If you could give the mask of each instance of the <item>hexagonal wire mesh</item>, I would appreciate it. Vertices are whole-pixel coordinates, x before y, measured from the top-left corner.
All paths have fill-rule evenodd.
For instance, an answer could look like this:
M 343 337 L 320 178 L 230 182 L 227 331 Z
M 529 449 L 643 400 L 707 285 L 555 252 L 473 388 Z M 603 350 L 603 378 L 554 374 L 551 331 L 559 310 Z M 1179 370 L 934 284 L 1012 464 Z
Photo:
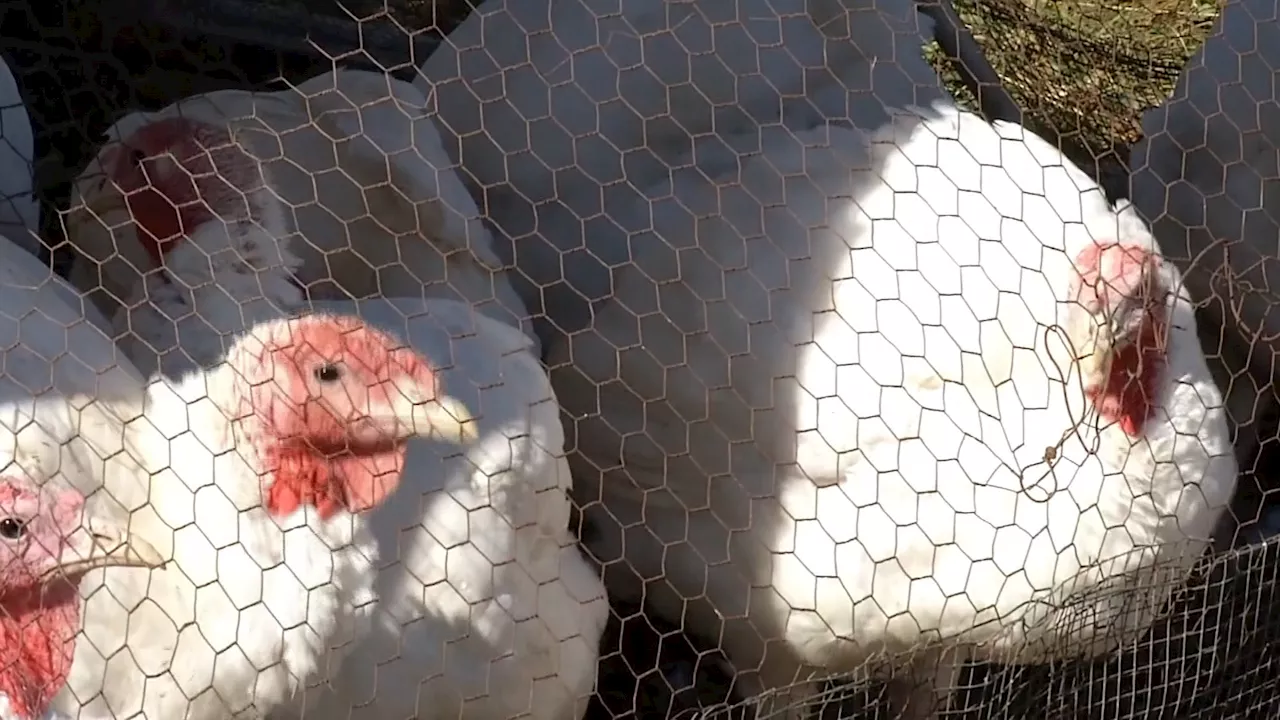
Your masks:
M 920 53 L 951 8 L 892 0 L 539 2 L 331 4 L 60 0 L 5 5 L 6 58 L 18 81 L 3 101 L 4 156 L 35 157 L 36 217 L 22 160 L 3 177 L 5 233 L 52 263 L 65 283 L 16 247 L 6 250 L 4 412 L 12 481 L 73 485 L 96 523 L 132 517 L 131 529 L 170 561 L 164 569 L 113 568 L 82 581 L 82 626 L 72 665 L 28 649 L 0 671 L 8 712 L 193 718 L 294 713 L 340 717 L 589 717 L 818 713 L 824 717 L 1274 717 L 1280 710 L 1269 609 L 1276 586 L 1268 439 L 1275 437 L 1270 316 L 1268 182 L 1276 176 L 1274 70 L 1280 63 L 1275 3 L 1231 0 L 1201 54 L 1190 60 L 1220 8 L 1195 0 L 958 3 L 982 50 L 954 24 Z M 0 594 L 6 646 L 74 626 Z M 40 518 L 6 506 L 5 548 L 24 548 Z M 143 387 L 150 372 L 187 379 L 170 390 Z M 313 308 L 363 318 L 279 320 Z M 977 106 L 1052 141 L 976 117 Z M 1022 109 L 1003 103 L 983 53 Z

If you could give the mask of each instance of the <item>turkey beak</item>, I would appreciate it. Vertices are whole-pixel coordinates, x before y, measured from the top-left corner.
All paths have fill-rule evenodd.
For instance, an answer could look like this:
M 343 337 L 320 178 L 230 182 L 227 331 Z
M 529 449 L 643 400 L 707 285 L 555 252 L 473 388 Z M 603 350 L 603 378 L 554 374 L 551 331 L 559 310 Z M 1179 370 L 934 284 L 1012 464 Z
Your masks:
M 1087 383 L 1089 379 L 1102 376 L 1105 372 L 1114 347 L 1115 332 L 1114 327 L 1108 319 L 1094 317 L 1091 324 L 1090 350 L 1081 362 L 1081 376 Z
M 477 439 L 478 433 L 475 420 L 463 402 L 446 395 L 437 395 L 430 397 L 413 386 L 406 387 L 398 385 L 389 392 L 393 398 L 389 408 L 389 417 L 383 419 L 396 438 L 403 440 L 413 437 L 434 439 L 461 445 Z
M 1099 377 L 1108 371 L 1110 361 L 1115 355 L 1136 342 L 1141 330 L 1142 316 L 1135 302 L 1126 299 L 1114 307 L 1107 310 L 1103 316 L 1094 316 L 1091 323 L 1091 336 L 1092 351 L 1081 362 L 1082 378 Z
M 75 577 L 94 569 L 108 567 L 135 567 L 156 568 L 164 565 L 164 559 L 153 546 L 140 538 L 132 535 L 123 527 L 101 518 L 91 518 L 88 523 L 89 528 L 77 531 L 63 550 L 56 564 L 44 573 L 44 579 L 49 580 L 56 576 Z

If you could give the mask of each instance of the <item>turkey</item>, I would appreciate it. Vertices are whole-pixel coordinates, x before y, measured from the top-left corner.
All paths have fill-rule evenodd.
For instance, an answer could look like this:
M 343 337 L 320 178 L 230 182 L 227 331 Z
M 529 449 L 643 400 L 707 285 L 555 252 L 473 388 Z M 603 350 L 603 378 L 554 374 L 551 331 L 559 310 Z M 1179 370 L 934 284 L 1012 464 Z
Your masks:
M 168 245 L 160 267 L 132 292 L 116 320 L 118 330 L 132 336 L 125 346 L 145 357 L 155 348 L 175 349 L 166 372 L 179 373 L 218 363 L 225 339 L 243 331 L 244 321 L 307 307 L 353 314 L 400 336 L 429 359 L 449 392 L 477 411 L 476 438 L 462 455 L 443 443 L 410 443 L 404 480 L 392 499 L 370 514 L 369 521 L 382 563 L 367 621 L 372 624 L 335 677 L 306 702 L 308 717 L 508 718 L 526 714 L 551 720 L 582 716 L 594 685 L 596 658 L 608 611 L 600 576 L 586 563 L 568 530 L 570 480 L 558 404 L 532 339 L 515 327 L 491 319 L 454 300 L 411 298 L 308 302 L 289 280 L 290 240 L 249 223 L 227 225 L 215 220 L 190 228 L 184 241 Z M 224 213 L 216 196 L 202 196 L 214 213 Z M 176 171 L 151 176 L 161 189 Z M 246 178 L 229 162 L 225 178 Z M 208 130 L 193 124 L 193 134 Z
M 590 550 L 604 565 L 611 594 L 632 600 L 641 596 L 662 616 L 712 634 L 755 691 L 788 688 L 811 672 L 846 673 L 881 655 L 915 652 L 915 660 L 896 667 L 892 703 L 915 717 L 928 717 L 964 659 L 1020 663 L 1104 653 L 1140 634 L 1201 552 L 1236 484 L 1236 468 L 1221 400 L 1200 349 L 1190 299 L 1131 206 L 1110 207 L 1101 189 L 1050 145 L 1016 125 L 982 119 L 942 104 L 904 112 L 891 126 L 872 134 L 832 125 L 796 133 L 775 126 L 737 142 L 761 150 L 711 170 L 692 160 L 650 189 L 617 223 L 634 231 L 627 250 L 637 261 L 614 274 L 615 296 L 595 309 L 594 326 L 548 348 L 555 388 L 577 433 L 576 498 L 600 534 Z
M 1226 393 L 1230 419 L 1238 426 L 1237 459 L 1251 466 L 1258 446 L 1257 422 L 1277 400 L 1273 390 L 1275 338 L 1280 337 L 1280 316 L 1273 311 L 1280 298 L 1270 290 L 1280 279 L 1275 241 L 1280 231 L 1280 111 L 1273 81 L 1280 64 L 1280 6 L 1273 0 L 1232 0 L 1225 2 L 1213 33 L 1188 61 L 1168 102 L 1143 114 L 1143 139 L 1131 150 L 1131 198 L 1137 210 L 1147 219 L 1166 256 L 1181 267 L 1190 294 L 1204 301 L 1203 339 L 1217 378 Z
M 295 279 L 303 261 L 293 252 L 285 216 L 286 208 L 264 186 L 261 164 L 234 144 L 223 127 L 189 119 L 170 119 L 142 126 L 130 138 L 145 156 L 147 191 L 160 198 L 180 196 L 190 179 L 205 173 L 205 180 L 192 188 L 191 210 L 182 221 L 181 235 L 154 249 L 155 255 L 140 260 L 138 282 L 123 293 L 112 324 L 124 354 L 146 374 L 178 378 L 198 368 L 210 368 L 221 362 L 238 336 L 255 323 L 281 317 L 302 306 L 308 295 Z M 242 209 L 249 216 L 227 221 Z
M 4 374 L 0 374 L 0 402 L 6 406 L 15 400 L 50 392 L 95 394 L 135 392 L 142 384 L 141 375 L 123 357 L 104 330 L 110 326 L 96 309 L 36 257 L 5 237 L 0 236 L 0 338 L 0 355 L 3 359 Z
M 80 627 L 80 602 L 76 587 L 90 570 L 107 567 L 158 567 L 163 560 L 152 546 L 107 520 L 85 514 L 83 495 L 67 489 L 59 492 L 28 479 L 12 476 L 0 476 L 0 644 L 5 648 L 5 661 L 0 666 L 0 717 L 4 720 L 33 720 L 44 717 L 50 701 L 64 683 L 72 662 L 75 637 Z
M 103 329 L 108 326 L 94 307 L 36 257 L 0 235 L 0 366 L 5 370 L 0 375 L 0 471 L 12 473 L 14 464 L 31 477 L 48 477 L 60 472 L 93 473 L 102 459 L 79 437 L 84 427 L 82 410 L 90 410 L 90 423 L 95 416 L 88 401 L 71 408 L 64 399 L 75 394 L 90 398 L 125 398 L 138 396 L 144 386 L 142 377 Z M 98 504 L 107 497 L 90 498 L 94 514 L 110 511 Z
M 103 331 L 109 327 L 102 314 L 38 258 L 39 207 L 32 193 L 34 145 L 31 125 L 16 80 L 6 64 L 0 59 L 0 309 L 0 350 L 4 371 L 0 379 L 0 426 L 12 419 L 13 403 L 50 391 L 87 394 L 135 391 L 142 383 L 136 371 L 118 361 L 122 358 Z
M 337 678 L 330 683 L 335 694 L 308 708 L 308 718 L 343 720 L 396 718 L 508 720 L 520 716 L 543 720 L 582 718 L 595 685 L 599 645 L 610 611 L 598 572 L 587 563 L 569 530 L 571 481 L 558 402 L 531 340 L 515 329 L 478 314 L 452 299 L 369 299 L 352 303 L 316 302 L 317 309 L 353 312 L 375 325 L 399 334 L 439 366 L 447 388 L 475 388 L 459 397 L 483 410 L 477 419 L 478 438 L 460 458 L 423 443 L 411 445 L 406 461 L 408 477 L 421 480 L 402 484 L 396 499 L 371 515 L 371 525 L 385 564 L 377 583 L 379 622 L 350 653 Z
M 513 278 L 531 315 L 548 317 L 537 328 L 545 346 L 556 334 L 573 332 L 590 324 L 590 303 L 611 295 L 610 270 L 629 261 L 625 232 L 617 227 L 615 211 L 642 199 L 645 190 L 697 157 L 701 167 L 737 161 L 725 144 L 730 136 L 747 142 L 757 127 L 781 123 L 800 131 L 831 118 L 874 129 L 887 120 L 887 109 L 950 97 L 920 52 L 933 23 L 917 13 L 911 0 L 742 0 L 738 2 L 669 2 L 661 0 L 489 0 L 478 7 L 426 61 L 414 85 L 433 98 L 444 143 L 483 194 L 485 213 L 498 228 L 499 253 L 520 271 Z
M 28 253 L 36 255 L 42 247 L 37 235 L 40 222 L 40 209 L 34 194 L 34 164 L 35 151 L 33 130 L 25 103 L 16 80 L 7 63 L 0 57 L 0 235 L 6 236 Z
M 451 169 L 421 92 L 382 73 L 340 69 L 277 92 L 225 90 L 187 98 L 156 113 L 132 113 L 108 129 L 108 141 L 74 184 L 67 237 L 80 254 L 69 277 L 111 316 L 165 247 L 211 217 L 199 197 L 241 191 L 219 207 L 227 224 L 259 224 L 267 233 L 298 232 L 296 277 L 313 298 L 346 299 L 378 296 L 451 297 L 476 304 L 483 312 L 518 326 L 527 313 L 502 274 L 474 202 Z M 173 160 L 185 163 L 193 174 L 160 190 L 150 186 L 149 177 L 173 168 Z M 222 171 L 246 154 L 262 162 L 249 178 L 223 178 Z M 189 130 L 192 121 L 209 126 L 207 133 L 193 138 Z M 157 147 L 168 147 L 177 157 L 155 157 Z M 179 148 L 170 141 L 177 136 L 193 141 Z M 139 130 L 149 127 L 151 140 L 138 139 Z
M 406 442 L 413 437 L 433 437 L 458 444 L 472 437 L 466 407 L 437 391 L 437 375 L 428 362 L 391 338 L 350 317 L 313 315 L 258 324 L 245 332 L 218 369 L 151 384 L 144 401 L 104 403 L 123 423 L 99 477 L 64 477 L 85 494 L 103 485 L 130 512 L 133 531 L 156 547 L 169 564 L 149 575 L 109 571 L 84 583 L 106 591 L 90 593 L 84 609 L 84 627 L 65 690 L 56 698 L 55 709 L 75 718 L 83 709 L 92 717 L 186 718 L 195 720 L 266 714 L 297 701 L 304 688 L 327 679 L 360 628 L 359 612 L 371 602 L 379 556 L 366 514 L 394 493 L 401 476 Z
M 118 426 L 104 420 L 92 398 L 117 399 L 136 397 L 143 391 L 143 379 L 105 331 L 108 325 L 95 308 L 34 255 L 5 237 L 0 235 L 0 377 L 0 473 L 31 478 L 48 478 L 64 473 L 89 477 L 100 470 L 103 457 L 90 439 L 102 432 L 108 438 L 118 433 Z M 111 514 L 120 510 L 109 493 L 98 493 L 89 498 L 90 511 L 96 518 L 124 520 Z M 68 404 L 69 396 L 78 396 L 80 401 Z

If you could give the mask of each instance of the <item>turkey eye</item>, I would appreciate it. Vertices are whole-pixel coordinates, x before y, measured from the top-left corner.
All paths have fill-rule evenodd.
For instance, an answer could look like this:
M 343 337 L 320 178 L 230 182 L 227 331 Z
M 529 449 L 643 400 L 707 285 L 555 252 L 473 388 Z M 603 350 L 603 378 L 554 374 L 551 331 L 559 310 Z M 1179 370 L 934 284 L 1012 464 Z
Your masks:
M 0 537 L 9 540 L 17 540 L 23 537 L 26 533 L 26 523 L 10 517 L 0 519 Z
M 330 383 L 337 382 L 341 377 L 341 372 L 338 366 L 334 364 L 325 364 L 314 369 L 314 376 L 316 380 L 322 383 Z

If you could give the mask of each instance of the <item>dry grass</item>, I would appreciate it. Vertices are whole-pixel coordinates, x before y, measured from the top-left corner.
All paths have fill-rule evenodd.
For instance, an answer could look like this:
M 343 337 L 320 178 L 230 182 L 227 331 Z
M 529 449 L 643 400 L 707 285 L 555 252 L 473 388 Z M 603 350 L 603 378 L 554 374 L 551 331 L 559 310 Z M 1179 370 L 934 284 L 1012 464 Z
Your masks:
M 1197 49 L 1217 17 L 1218 3 L 1214 0 L 955 0 L 958 12 L 970 27 L 1006 86 L 1026 114 L 1026 122 L 1035 130 L 1050 129 L 1060 137 L 1064 150 L 1087 169 L 1095 160 L 1105 165 L 1127 156 L 1127 146 L 1140 137 L 1139 121 L 1141 112 L 1167 98 L 1187 58 Z

